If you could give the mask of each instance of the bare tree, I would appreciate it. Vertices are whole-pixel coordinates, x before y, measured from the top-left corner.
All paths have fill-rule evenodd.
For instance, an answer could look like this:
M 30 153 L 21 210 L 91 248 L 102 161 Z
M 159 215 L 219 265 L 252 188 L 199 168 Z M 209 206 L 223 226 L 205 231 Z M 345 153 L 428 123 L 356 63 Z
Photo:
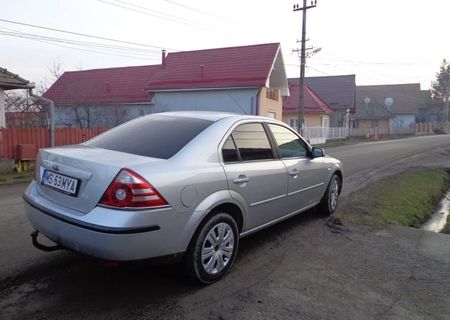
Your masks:
M 55 81 L 59 79 L 62 75 L 64 72 L 64 66 L 60 59 L 61 58 L 54 58 L 48 67 L 49 72 L 53 79 L 51 80 Z
M 45 113 L 43 107 L 35 103 L 28 95 L 28 91 L 15 91 L 13 92 L 5 92 L 5 98 L 6 112 L 10 113 L 15 115 L 15 119 L 10 121 L 8 124 L 9 127 L 32 127 L 41 126 L 45 124 L 46 120 Z

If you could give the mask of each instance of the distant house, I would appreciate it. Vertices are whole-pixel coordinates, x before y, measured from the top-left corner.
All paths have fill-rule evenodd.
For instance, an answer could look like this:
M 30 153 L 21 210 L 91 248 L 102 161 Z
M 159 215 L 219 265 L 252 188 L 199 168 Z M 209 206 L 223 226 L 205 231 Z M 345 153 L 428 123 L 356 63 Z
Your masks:
M 417 118 L 417 122 L 439 122 L 444 121 L 445 113 L 444 102 L 439 100 L 433 100 L 431 97 L 431 90 L 421 90 L 421 104 L 419 108 L 419 114 Z
M 10 90 L 21 89 L 28 89 L 34 87 L 29 81 L 24 79 L 13 73 L 4 68 L 0 68 L 0 128 L 6 127 L 5 107 L 4 91 Z
M 47 122 L 46 116 L 44 112 L 39 112 L 30 111 L 26 112 L 5 112 L 6 120 L 6 126 L 9 128 L 18 128 L 33 127 L 37 127 L 46 126 Z
M 369 113 L 371 106 L 377 109 L 381 111 L 380 106 L 387 110 L 391 114 L 393 115 L 392 122 L 392 128 L 396 129 L 411 128 L 415 126 L 416 120 L 419 114 L 419 109 L 421 105 L 421 98 L 420 83 L 413 83 L 411 84 L 375 85 L 365 86 L 356 86 L 357 98 L 356 97 L 357 107 L 361 110 L 356 110 L 356 114 L 362 115 L 367 107 L 367 103 L 364 101 L 370 101 L 369 106 Z M 377 122 L 373 121 L 371 125 L 376 126 Z M 373 114 L 379 114 L 379 111 L 374 111 Z M 354 123 L 356 127 L 358 123 L 362 123 L 359 121 Z M 383 112 L 381 113 L 384 115 L 387 113 Z M 374 119 L 367 119 L 370 120 L 376 120 Z M 359 120 L 364 120 L 360 118 Z
M 149 93 L 144 90 L 159 65 L 148 65 L 144 66 L 138 66 L 111 68 L 66 72 L 45 92 L 44 96 L 55 101 L 55 125 L 62 127 L 113 127 L 126 121 L 151 112 L 151 105 Z
M 151 79 L 147 89 L 152 96 L 153 107 L 155 111 L 195 110 L 223 111 L 271 117 L 282 120 L 282 96 L 289 95 L 287 79 L 280 44 L 276 43 L 266 44 L 170 53 L 163 57 L 162 65 Z
M 289 94 L 286 75 L 279 43 L 267 44 L 169 53 L 166 57 L 164 50 L 161 65 L 113 68 L 66 72 L 51 86 L 44 96 L 55 101 L 56 111 L 56 122 L 58 126 L 97 127 L 112 127 L 133 118 L 146 114 L 166 111 L 191 110 L 225 111 L 239 113 L 260 115 L 282 119 L 282 97 Z
M 353 113 L 355 110 L 356 86 L 355 81 L 355 75 L 339 75 L 337 76 L 331 76 L 309 77 L 305 77 L 305 84 L 317 94 L 333 111 L 330 115 L 330 127 L 349 127 L 348 118 L 348 112 Z M 299 79 L 297 78 L 289 78 L 289 84 L 299 84 Z
M 328 128 L 330 125 L 330 116 L 333 111 L 328 104 L 319 97 L 312 89 L 305 85 L 304 90 L 304 111 L 305 127 L 319 127 Z M 291 83 L 289 87 L 290 95 L 291 96 L 283 98 L 283 121 L 288 124 L 296 130 L 298 130 L 299 102 L 299 93 L 300 85 Z
M 355 114 L 353 115 L 354 121 L 354 127 L 360 129 L 377 128 L 381 129 L 381 132 L 389 134 L 393 127 L 393 123 L 395 115 L 391 112 L 384 106 L 370 101 L 369 103 L 362 102 L 357 106 Z

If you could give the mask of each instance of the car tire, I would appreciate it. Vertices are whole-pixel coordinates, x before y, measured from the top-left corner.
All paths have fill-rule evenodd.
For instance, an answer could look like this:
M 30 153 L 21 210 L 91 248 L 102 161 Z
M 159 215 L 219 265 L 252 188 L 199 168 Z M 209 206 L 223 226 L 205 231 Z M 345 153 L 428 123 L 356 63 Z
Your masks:
M 333 214 L 336 210 L 338 204 L 338 200 L 341 188 L 341 180 L 338 175 L 334 174 L 331 179 L 329 183 L 326 191 L 318 207 L 320 213 L 325 215 L 329 215 Z
M 226 213 L 219 213 L 212 216 L 201 225 L 192 239 L 184 259 L 184 265 L 186 273 L 195 280 L 205 284 L 213 283 L 223 277 L 230 269 L 234 261 L 238 249 L 239 239 L 239 234 L 237 225 L 233 217 Z

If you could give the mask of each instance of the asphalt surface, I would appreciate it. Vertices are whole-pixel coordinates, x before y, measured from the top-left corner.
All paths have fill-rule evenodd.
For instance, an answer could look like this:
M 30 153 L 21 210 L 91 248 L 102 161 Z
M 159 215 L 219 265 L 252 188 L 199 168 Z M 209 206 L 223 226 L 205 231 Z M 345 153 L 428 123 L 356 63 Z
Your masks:
M 450 236 L 407 228 L 394 228 L 376 231 L 357 226 L 339 226 L 331 229 L 324 224 L 326 218 L 312 210 L 242 240 L 237 259 L 231 273 L 217 283 L 206 287 L 195 285 L 180 274 L 177 266 L 118 266 L 107 264 L 70 252 L 63 251 L 45 253 L 33 248 L 29 234 L 33 230 L 25 217 L 21 194 L 27 185 L 20 184 L 11 186 L 0 186 L 0 319 L 294 319 L 450 319 Z M 376 142 L 330 148 L 327 153 L 344 161 L 345 177 L 344 201 L 351 201 L 351 193 L 374 180 L 411 168 L 422 167 L 450 167 L 450 135 L 442 135 Z

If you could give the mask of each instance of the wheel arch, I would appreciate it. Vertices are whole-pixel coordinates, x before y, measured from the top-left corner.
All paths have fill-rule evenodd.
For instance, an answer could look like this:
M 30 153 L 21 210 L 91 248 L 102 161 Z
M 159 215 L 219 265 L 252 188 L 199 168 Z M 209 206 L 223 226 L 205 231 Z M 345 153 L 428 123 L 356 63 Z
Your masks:
M 342 170 L 338 169 L 336 169 L 333 174 L 333 175 L 337 175 L 340 181 L 339 186 L 339 194 L 341 193 L 343 185 L 343 175 Z
M 186 247 L 183 249 L 187 249 L 193 238 L 198 231 L 210 217 L 220 212 L 229 213 L 237 223 L 239 234 L 243 231 L 245 227 L 247 208 L 239 201 L 234 196 L 233 198 L 228 190 L 224 190 L 215 193 L 203 200 L 197 207 L 192 214 L 185 228 L 183 238 L 183 243 Z

